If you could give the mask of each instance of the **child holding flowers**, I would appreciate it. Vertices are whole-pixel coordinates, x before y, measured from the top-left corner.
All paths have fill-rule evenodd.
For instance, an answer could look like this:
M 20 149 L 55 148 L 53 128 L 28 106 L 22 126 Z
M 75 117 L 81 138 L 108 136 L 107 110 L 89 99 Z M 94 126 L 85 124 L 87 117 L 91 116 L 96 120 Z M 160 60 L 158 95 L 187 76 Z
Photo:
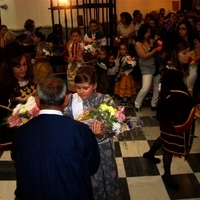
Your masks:
M 76 91 L 74 82 L 74 78 L 78 70 L 82 65 L 83 61 L 84 47 L 84 43 L 81 39 L 81 31 L 78 29 L 72 29 L 71 32 L 71 40 L 68 42 L 66 44 L 64 48 L 64 59 L 68 61 L 67 74 L 67 86 L 69 91 L 74 92 Z
M 107 72 L 108 69 L 107 68 L 108 66 L 107 53 L 106 49 L 102 48 L 101 48 L 99 52 L 98 58 L 97 60 L 97 64 L 95 66 L 97 77 L 97 91 L 103 93 L 104 95 L 107 91 L 109 84 L 109 80 L 108 80 L 109 78 Z
M 91 128 L 97 139 L 99 146 L 100 151 L 101 161 L 99 168 L 96 174 L 91 177 L 93 188 L 94 198 L 95 200 L 100 199 L 118 199 L 120 195 L 118 185 L 118 176 L 116 163 L 114 153 L 114 147 L 113 138 L 106 134 L 102 123 L 97 121 L 92 124 Z M 76 89 L 77 93 L 71 95 L 68 106 L 65 108 L 64 115 L 68 115 L 75 119 L 76 119 L 86 111 L 96 106 L 110 98 L 110 96 L 101 94 L 96 92 L 97 84 L 97 80 L 95 70 L 93 67 L 85 66 L 87 67 L 80 68 L 77 73 L 75 77 L 75 81 Z M 115 106 L 113 101 L 111 100 L 109 104 Z
M 125 43 L 121 43 L 119 47 L 119 55 L 117 59 L 117 64 L 118 62 L 119 69 L 118 73 L 115 87 L 114 92 L 117 96 L 118 95 L 123 98 L 122 105 L 126 105 L 127 103 L 127 98 L 132 96 L 132 95 L 136 94 L 135 84 L 132 75 L 129 73 L 131 73 L 133 69 L 136 64 L 136 61 L 128 55 L 128 45 L 125 44 Z
M 109 84 L 109 88 L 108 90 L 109 94 L 113 95 L 114 93 L 115 81 L 117 77 L 117 73 L 119 69 L 119 68 L 116 64 L 115 60 L 115 56 L 114 53 L 111 52 L 108 57 L 108 68 Z
M 89 44 L 94 43 L 99 43 L 99 46 L 106 46 L 107 44 L 106 38 L 104 34 L 100 29 L 99 31 L 99 25 L 97 21 L 98 20 L 92 19 L 89 24 L 90 26 L 90 30 L 86 33 L 84 37 L 84 41 Z

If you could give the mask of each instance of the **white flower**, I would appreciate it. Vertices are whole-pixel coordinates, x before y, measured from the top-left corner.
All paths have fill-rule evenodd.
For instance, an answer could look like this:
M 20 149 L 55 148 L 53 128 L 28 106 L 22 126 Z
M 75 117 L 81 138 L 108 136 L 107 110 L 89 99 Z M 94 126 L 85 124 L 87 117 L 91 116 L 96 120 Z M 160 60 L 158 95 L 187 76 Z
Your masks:
M 18 104 L 13 110 L 13 115 L 17 113 L 17 112 L 21 112 L 20 111 L 23 106 L 22 104 Z
M 43 52 L 45 56 L 50 56 L 50 52 L 48 50 L 44 49 L 43 48 Z
M 26 104 L 24 106 L 28 111 L 32 110 L 36 105 L 35 98 L 32 96 L 30 96 L 27 100 Z
M 136 64 L 136 63 L 135 59 L 129 56 L 126 56 L 126 63 L 132 66 L 133 68 Z
M 120 130 L 121 126 L 120 123 L 113 122 L 113 129 L 112 129 L 116 134 L 117 136 L 120 132 Z

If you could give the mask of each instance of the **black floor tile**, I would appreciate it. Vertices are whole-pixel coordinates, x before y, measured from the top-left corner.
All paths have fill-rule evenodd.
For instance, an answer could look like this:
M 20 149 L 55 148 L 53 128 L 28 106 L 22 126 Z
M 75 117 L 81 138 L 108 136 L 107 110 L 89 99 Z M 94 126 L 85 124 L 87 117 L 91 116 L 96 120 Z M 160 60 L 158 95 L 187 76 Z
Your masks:
M 163 151 L 162 147 L 156 151 L 155 154 L 156 155 L 163 155 Z M 147 140 L 148 143 L 150 147 L 150 149 L 153 144 L 155 140 Z
M 200 172 L 200 153 L 195 153 L 197 154 L 189 154 L 188 160 L 187 161 L 192 169 L 194 173 L 195 172 Z
M 124 133 L 120 135 L 119 140 L 120 141 L 126 140 L 126 141 L 141 140 L 146 140 L 144 131 L 140 128 L 134 128 L 134 129 L 128 132 Z
M 0 180 L 16 180 L 16 173 L 15 168 L 12 162 L 10 161 L 0 161 Z
M 150 162 L 144 158 L 142 157 L 124 157 L 123 159 L 125 171 L 126 173 L 126 177 L 143 176 L 148 176 L 159 175 L 159 173 L 158 169 L 156 165 Z
M 135 116 L 135 112 L 133 107 L 125 107 L 125 108 L 124 112 L 126 116 Z
M 119 187 L 121 195 L 121 200 L 130 200 L 130 198 L 128 186 L 126 178 L 119 178 Z
M 140 117 L 143 122 L 143 127 L 150 127 L 159 126 L 159 123 L 157 119 L 156 120 L 156 116 L 153 116 L 149 117 Z
M 152 99 L 151 95 L 147 95 L 144 100 L 142 105 L 141 108 L 144 107 L 151 107 L 151 99 Z
M 115 156 L 118 157 L 122 157 L 121 151 L 120 147 L 119 142 L 115 142 Z
M 194 174 L 181 174 L 177 175 L 173 175 L 174 180 L 179 184 L 179 189 L 180 190 L 176 191 L 170 188 L 165 184 L 167 192 L 170 197 L 170 199 L 183 199 L 196 198 L 200 198 L 200 185 L 197 179 Z

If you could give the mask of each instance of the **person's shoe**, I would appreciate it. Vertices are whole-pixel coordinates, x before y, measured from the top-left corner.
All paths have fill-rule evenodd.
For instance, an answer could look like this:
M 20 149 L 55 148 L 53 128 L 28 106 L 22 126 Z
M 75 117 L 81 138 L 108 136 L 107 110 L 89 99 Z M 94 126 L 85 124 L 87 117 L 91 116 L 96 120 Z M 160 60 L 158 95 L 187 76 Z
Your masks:
M 160 163 L 161 160 L 160 159 L 155 157 L 148 152 L 147 152 L 143 154 L 143 157 L 149 160 L 153 163 L 156 164 Z
M 141 110 L 141 108 L 139 108 L 135 107 L 135 104 L 133 102 L 133 106 L 136 112 L 140 112 Z
M 163 181 L 172 189 L 177 190 L 179 189 L 179 184 L 175 182 L 171 175 L 166 175 L 165 173 L 162 177 Z
M 141 108 L 136 108 L 135 106 L 135 111 L 138 112 L 142 111 L 141 110 Z
M 155 107 L 151 106 L 151 110 L 153 111 L 156 111 L 157 109 L 157 107 Z

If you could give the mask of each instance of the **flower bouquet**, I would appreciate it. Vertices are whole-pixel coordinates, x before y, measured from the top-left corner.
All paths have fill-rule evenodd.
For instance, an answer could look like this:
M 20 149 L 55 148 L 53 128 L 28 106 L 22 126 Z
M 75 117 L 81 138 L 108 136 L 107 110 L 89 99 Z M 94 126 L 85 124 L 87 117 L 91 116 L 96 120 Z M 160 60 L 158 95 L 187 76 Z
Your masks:
M 102 127 L 105 131 L 107 133 L 111 135 L 119 135 L 119 134 L 130 130 L 133 128 L 132 123 L 131 123 L 129 118 L 127 118 L 124 114 L 124 106 L 118 109 L 111 106 L 107 104 L 111 101 L 109 99 L 108 101 L 101 103 L 101 104 L 86 111 L 81 115 L 76 118 L 76 120 L 84 123 L 90 126 L 96 121 L 98 121 L 102 122 Z
M 7 122 L 9 125 L 9 127 L 13 127 L 17 126 L 17 127 L 22 125 L 26 123 L 31 119 L 35 117 L 39 114 L 39 109 L 36 104 L 35 99 L 33 96 L 30 96 L 25 104 L 18 104 L 13 110 L 11 116 L 8 117 Z
M 113 45 L 116 46 L 118 46 L 120 43 L 121 42 L 123 41 L 123 36 L 118 36 L 120 37 L 115 37 L 113 41 Z
M 125 72 L 129 70 L 133 69 L 136 64 L 135 58 L 128 55 L 128 56 L 125 57 L 121 65 L 120 72 Z M 121 77 L 121 76 L 119 73 L 116 79 L 116 81 L 119 81 Z
M 52 50 L 52 46 L 48 43 L 45 43 L 45 44 L 42 50 L 42 55 L 44 59 L 49 60 L 50 55 Z
M 97 55 L 100 49 L 100 44 L 96 41 L 97 42 L 93 42 L 84 46 L 85 52 L 85 54 L 89 54 L 93 56 Z
M 93 42 L 84 46 L 84 53 L 83 58 L 85 62 L 88 62 L 97 58 L 100 48 L 99 44 L 97 43 L 99 42 Z
M 125 59 L 125 63 L 123 64 L 122 65 L 121 71 L 125 72 L 126 71 L 132 69 L 136 64 L 135 58 L 130 56 L 126 56 Z
M 96 50 L 95 45 L 91 44 L 87 44 L 89 45 L 84 46 L 85 51 L 85 55 L 90 55 L 95 56 L 96 54 Z

